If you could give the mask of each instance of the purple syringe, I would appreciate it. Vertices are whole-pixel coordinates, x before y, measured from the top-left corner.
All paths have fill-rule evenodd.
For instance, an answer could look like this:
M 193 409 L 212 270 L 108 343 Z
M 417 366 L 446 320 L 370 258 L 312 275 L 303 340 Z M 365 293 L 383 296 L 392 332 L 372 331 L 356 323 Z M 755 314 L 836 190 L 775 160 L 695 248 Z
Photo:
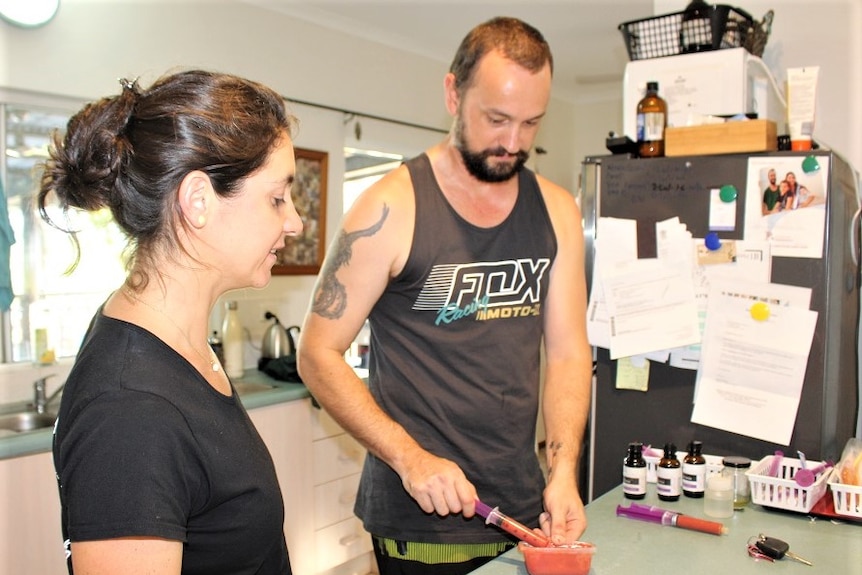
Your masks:
M 624 517 L 670 526 L 718 535 L 726 534 L 728 530 L 722 523 L 715 522 L 686 515 L 654 506 L 648 506 L 631 503 L 629 507 L 617 506 L 616 515 Z
M 524 525 L 500 512 L 497 506 L 492 508 L 477 499 L 475 502 L 476 513 L 486 519 L 486 524 L 492 524 L 498 527 L 521 540 L 526 542 L 535 547 L 547 547 L 551 545 L 550 541 L 546 536 L 538 534 Z

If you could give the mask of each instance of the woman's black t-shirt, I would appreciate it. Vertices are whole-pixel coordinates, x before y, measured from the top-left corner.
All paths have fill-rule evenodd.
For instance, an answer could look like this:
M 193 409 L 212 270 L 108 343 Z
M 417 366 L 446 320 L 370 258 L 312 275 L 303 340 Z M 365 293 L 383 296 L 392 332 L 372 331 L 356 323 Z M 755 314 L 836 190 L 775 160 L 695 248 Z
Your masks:
M 182 574 L 283 574 L 291 572 L 283 530 L 284 509 L 281 493 L 270 454 L 236 395 L 224 396 L 211 387 L 185 359 L 151 333 L 138 326 L 104 316 L 101 311 L 96 315 L 65 386 L 54 437 L 54 459 L 60 491 L 63 535 L 67 553 L 72 542 L 128 537 L 158 537 L 183 542 Z

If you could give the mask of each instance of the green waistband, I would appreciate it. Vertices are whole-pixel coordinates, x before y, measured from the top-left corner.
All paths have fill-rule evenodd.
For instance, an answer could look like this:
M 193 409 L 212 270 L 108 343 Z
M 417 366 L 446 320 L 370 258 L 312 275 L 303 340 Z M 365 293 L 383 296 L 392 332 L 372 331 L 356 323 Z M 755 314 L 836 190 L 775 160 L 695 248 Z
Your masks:
M 512 548 L 515 544 L 508 542 L 465 544 L 457 544 L 408 542 L 398 541 L 390 538 L 376 537 L 379 544 L 385 551 L 388 556 L 399 559 L 415 561 L 427 564 L 460 563 L 479 557 L 494 557 Z

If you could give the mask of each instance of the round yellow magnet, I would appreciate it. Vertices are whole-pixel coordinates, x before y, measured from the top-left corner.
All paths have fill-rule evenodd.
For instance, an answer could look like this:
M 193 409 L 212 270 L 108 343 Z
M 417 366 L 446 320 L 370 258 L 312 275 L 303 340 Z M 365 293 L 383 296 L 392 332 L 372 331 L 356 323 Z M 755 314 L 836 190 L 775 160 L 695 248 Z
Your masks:
M 750 310 L 750 314 L 753 319 L 759 321 L 764 321 L 768 319 L 770 315 L 770 309 L 767 303 L 761 302 L 757 302 L 751 306 Z

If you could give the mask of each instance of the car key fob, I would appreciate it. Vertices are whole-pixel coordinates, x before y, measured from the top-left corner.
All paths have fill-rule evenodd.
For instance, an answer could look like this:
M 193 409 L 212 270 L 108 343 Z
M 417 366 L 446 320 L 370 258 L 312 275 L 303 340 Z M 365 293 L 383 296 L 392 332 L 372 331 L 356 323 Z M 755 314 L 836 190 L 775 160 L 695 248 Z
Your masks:
M 766 556 L 776 560 L 780 560 L 785 556 L 810 566 L 812 563 L 790 551 L 789 550 L 789 544 L 779 539 L 760 534 L 754 545 Z

